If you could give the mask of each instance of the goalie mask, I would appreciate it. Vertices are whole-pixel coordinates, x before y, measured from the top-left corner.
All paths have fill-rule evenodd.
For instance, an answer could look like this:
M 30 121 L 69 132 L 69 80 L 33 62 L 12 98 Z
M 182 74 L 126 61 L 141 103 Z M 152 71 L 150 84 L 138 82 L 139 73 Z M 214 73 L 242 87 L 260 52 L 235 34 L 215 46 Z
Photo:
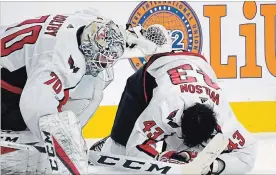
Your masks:
M 81 43 L 80 48 L 85 57 L 86 65 L 86 74 L 90 74 L 96 76 L 102 71 L 107 68 L 111 67 L 115 64 L 119 57 L 123 55 L 125 48 L 125 42 L 124 37 L 118 25 L 117 25 L 112 21 L 107 21 L 103 19 L 99 18 L 95 21 L 94 21 L 85 27 L 81 39 Z

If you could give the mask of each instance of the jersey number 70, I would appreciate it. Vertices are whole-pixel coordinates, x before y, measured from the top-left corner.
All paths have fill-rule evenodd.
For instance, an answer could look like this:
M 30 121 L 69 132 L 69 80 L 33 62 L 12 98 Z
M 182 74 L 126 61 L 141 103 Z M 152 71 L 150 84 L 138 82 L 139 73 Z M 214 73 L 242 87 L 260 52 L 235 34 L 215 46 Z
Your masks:
M 3 38 L 1 38 L 1 57 L 7 56 L 14 52 L 23 48 L 25 44 L 34 44 L 37 40 L 42 27 L 41 25 L 35 25 L 15 32 Z M 22 27 L 20 26 L 31 24 L 44 23 L 47 19 L 49 16 L 50 15 L 46 16 L 43 16 L 38 19 L 32 19 L 26 20 L 13 27 L 10 27 L 5 30 L 7 31 L 13 29 L 17 27 Z

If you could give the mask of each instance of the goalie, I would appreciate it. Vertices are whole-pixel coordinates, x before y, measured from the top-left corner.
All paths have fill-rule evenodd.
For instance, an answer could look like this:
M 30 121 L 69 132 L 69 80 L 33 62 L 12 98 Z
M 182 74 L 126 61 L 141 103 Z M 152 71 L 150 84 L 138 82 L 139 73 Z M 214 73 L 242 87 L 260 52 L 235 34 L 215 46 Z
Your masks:
M 7 26 L 1 26 L 1 58 L 0 62 L 1 68 L 1 105 L 2 109 L 1 120 L 1 131 L 5 130 L 20 131 L 21 132 L 1 132 L 1 138 L 13 135 L 20 137 L 20 143 L 25 143 L 29 140 L 36 142 L 42 141 L 46 149 L 49 159 L 50 173 L 59 174 L 88 174 L 88 169 L 87 152 L 86 145 L 81 133 L 81 129 L 95 112 L 103 97 L 103 90 L 109 85 L 113 78 L 113 71 L 112 67 L 116 62 L 125 52 L 129 46 L 136 47 L 141 40 L 151 43 L 140 34 L 137 35 L 138 30 L 131 28 L 127 31 L 113 22 L 102 17 L 92 11 L 80 11 L 71 15 L 49 15 L 43 16 Z M 18 171 L 25 171 L 26 167 L 20 167 Z M 2 165 L 2 174 L 6 167 Z M 148 51 L 145 46 L 144 51 Z M 149 53 L 153 52 L 148 49 Z
M 229 174 L 240 174 L 248 172 L 253 168 L 256 154 L 256 141 L 244 127 L 239 123 L 231 109 L 229 104 L 223 95 L 221 89 L 218 85 L 216 75 L 204 57 L 198 54 L 182 51 L 154 54 L 148 62 L 139 70 L 130 77 L 129 77 L 120 101 L 110 137 L 103 141 L 92 147 L 96 151 L 103 143 L 102 152 L 125 155 L 133 157 L 139 157 L 174 163 L 188 163 L 192 161 L 216 133 L 222 133 L 229 138 L 229 145 L 221 155 L 213 162 L 211 166 L 202 170 L 203 174 L 218 174 L 222 173 Z M 157 143 L 164 141 L 162 151 L 157 151 Z

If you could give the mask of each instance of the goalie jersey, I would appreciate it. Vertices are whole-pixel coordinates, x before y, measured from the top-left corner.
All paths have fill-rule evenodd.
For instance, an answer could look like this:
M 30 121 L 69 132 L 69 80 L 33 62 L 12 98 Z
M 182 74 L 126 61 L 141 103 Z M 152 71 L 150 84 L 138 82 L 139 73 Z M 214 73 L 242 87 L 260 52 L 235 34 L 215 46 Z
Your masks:
M 80 44 L 77 36 L 80 35 L 85 25 L 91 23 L 98 15 L 88 10 L 76 12 L 75 14 L 63 15 L 59 14 L 42 16 L 32 19 L 26 20 L 20 23 L 0 27 L 1 43 L 1 58 L 0 62 L 1 68 L 1 84 L 4 89 L 21 95 L 20 102 L 20 107 L 21 113 L 28 128 L 36 134 L 39 130 L 37 122 L 40 116 L 57 113 L 63 110 L 72 110 L 80 119 L 80 123 L 84 126 L 96 109 L 102 99 L 103 93 L 103 89 L 109 84 L 101 78 L 107 72 L 102 72 L 97 78 L 90 75 L 85 75 L 86 71 L 86 66 L 84 57 L 78 48 Z M 109 74 L 113 78 L 112 69 Z
M 238 122 L 229 104 L 223 95 L 221 89 L 217 84 L 218 81 L 214 72 L 203 56 L 197 54 L 186 52 L 181 52 L 177 53 L 169 53 L 152 57 L 147 65 L 146 71 L 156 80 L 157 87 L 153 89 L 152 97 L 146 108 L 139 117 L 136 122 L 126 145 L 126 155 L 136 157 L 154 158 L 159 153 L 156 149 L 156 142 L 165 140 L 167 146 L 166 150 L 182 151 L 184 150 L 197 153 L 201 151 L 207 143 L 191 148 L 184 145 L 182 137 L 181 124 L 181 118 L 184 110 L 192 106 L 196 103 L 200 103 L 205 104 L 211 107 L 217 115 L 218 126 L 214 134 L 221 132 L 229 138 L 229 144 L 225 151 L 227 152 L 219 157 L 226 163 L 226 167 L 223 173 L 235 172 L 238 173 L 246 172 L 254 166 L 255 154 L 255 141 L 245 128 Z M 147 81 L 143 82 L 147 85 Z

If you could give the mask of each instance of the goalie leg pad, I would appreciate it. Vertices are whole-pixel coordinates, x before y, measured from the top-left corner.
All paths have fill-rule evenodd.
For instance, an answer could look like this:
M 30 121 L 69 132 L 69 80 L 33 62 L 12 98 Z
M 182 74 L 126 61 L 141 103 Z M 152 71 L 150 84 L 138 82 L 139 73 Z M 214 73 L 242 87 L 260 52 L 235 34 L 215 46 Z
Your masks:
M 50 165 L 53 173 L 56 174 L 87 174 L 88 164 L 87 149 L 85 141 L 82 136 L 80 123 L 74 113 L 70 111 L 65 111 L 57 114 L 44 116 L 40 118 L 39 123 L 41 135 L 45 144 L 45 148 L 48 155 Z
M 9 131 L 1 130 L 0 136 L 1 146 L 1 154 L 0 158 L 1 170 L 1 174 L 47 174 L 51 173 L 48 170 L 50 169 L 46 154 L 41 150 L 22 150 L 7 146 L 2 144 L 3 142 L 20 144 L 33 145 L 31 146 L 38 145 L 40 146 L 44 144 L 30 131 Z

